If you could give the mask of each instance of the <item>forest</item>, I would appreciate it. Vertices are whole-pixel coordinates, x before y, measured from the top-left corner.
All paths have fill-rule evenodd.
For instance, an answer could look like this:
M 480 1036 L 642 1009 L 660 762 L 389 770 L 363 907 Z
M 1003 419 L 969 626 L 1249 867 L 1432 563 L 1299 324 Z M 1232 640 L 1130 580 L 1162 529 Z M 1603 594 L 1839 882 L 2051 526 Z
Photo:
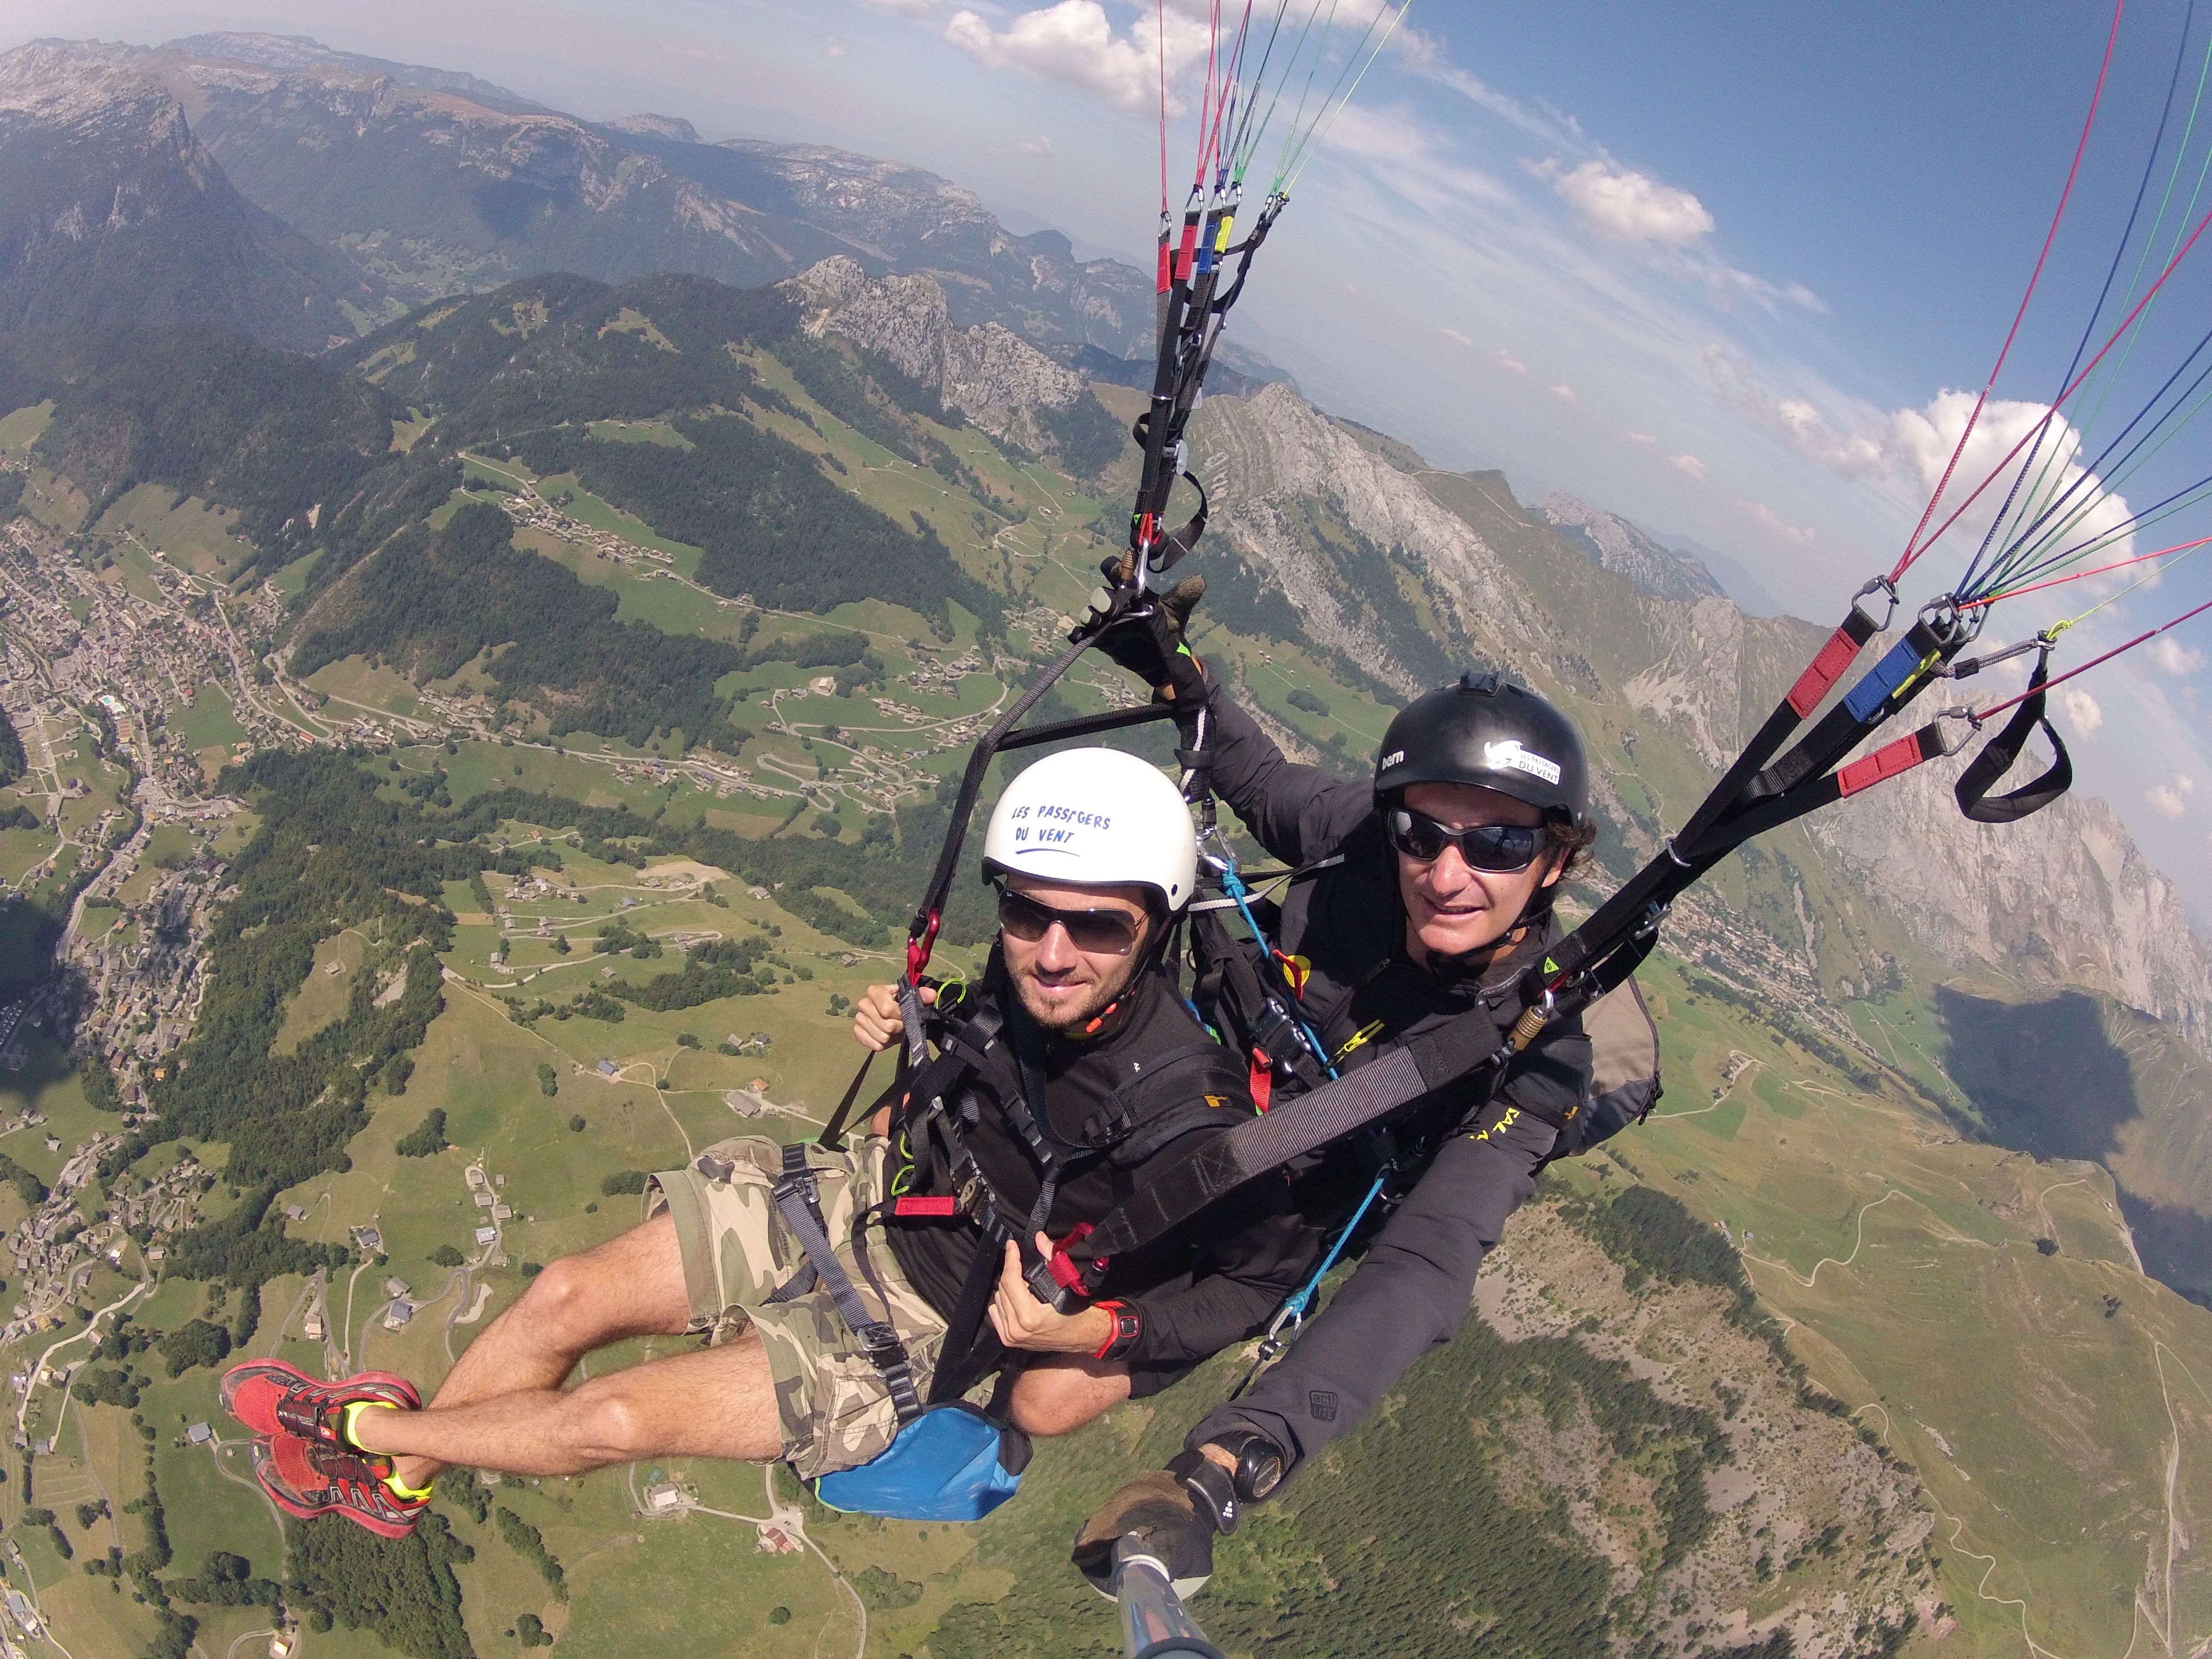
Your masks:
M 743 665 L 740 652 L 722 641 L 667 634 L 647 623 L 617 622 L 617 596 L 607 588 L 586 586 L 561 565 L 512 548 L 512 520 L 495 505 L 473 501 L 462 506 L 441 532 L 415 524 L 398 534 L 325 605 L 320 621 L 296 647 L 291 670 L 303 676 L 349 654 L 383 656 L 421 682 L 448 677 L 495 645 L 511 646 L 483 665 L 504 694 L 545 704 L 555 737 L 579 729 L 623 738 L 641 748 L 658 732 L 681 728 L 689 742 L 711 743 L 734 752 L 750 733 L 732 725 L 714 689 L 715 680 Z
M 574 472 L 592 492 L 637 515 L 662 534 L 702 549 L 698 580 L 720 594 L 750 593 L 762 605 L 819 611 L 848 602 L 876 598 L 906 606 L 929 619 L 941 637 L 950 637 L 948 600 L 990 620 L 1000 614 L 997 596 L 960 569 L 936 533 L 918 518 L 908 528 L 860 501 L 824 475 L 812 453 L 733 416 L 679 419 L 674 425 L 693 448 L 596 441 L 573 428 L 535 432 L 514 441 L 514 452 L 537 473 Z
M 453 918 L 440 902 L 443 882 L 465 880 L 482 868 L 522 874 L 526 855 L 438 842 L 452 832 L 412 803 L 381 799 L 369 775 L 343 754 L 267 752 L 223 773 L 218 787 L 253 798 L 263 823 L 229 870 L 238 893 L 218 911 L 210 941 L 210 983 L 195 1032 L 179 1051 L 177 1073 L 149 1091 L 164 1139 L 187 1134 L 230 1144 L 228 1178 L 239 1186 L 290 1185 L 324 1170 L 347 1168 L 345 1142 L 367 1122 L 367 1091 L 388 1060 L 416 1047 L 442 1002 L 437 951 L 449 946 Z M 313 965 L 314 945 L 342 925 L 375 938 L 374 962 L 404 975 L 404 991 L 386 1007 L 374 1006 L 376 974 L 358 975 L 346 1014 L 283 1054 L 272 1050 L 287 1003 Z
M 0 403 L 11 409 L 53 398 L 53 418 L 33 450 L 39 462 L 70 477 L 94 499 L 93 517 L 137 483 L 156 483 L 237 509 L 250 562 L 271 571 L 308 549 L 311 509 L 345 499 L 362 477 L 386 462 L 395 408 L 382 391 L 330 362 L 264 347 L 210 324 L 131 325 L 84 333 L 49 331 L 0 336 Z

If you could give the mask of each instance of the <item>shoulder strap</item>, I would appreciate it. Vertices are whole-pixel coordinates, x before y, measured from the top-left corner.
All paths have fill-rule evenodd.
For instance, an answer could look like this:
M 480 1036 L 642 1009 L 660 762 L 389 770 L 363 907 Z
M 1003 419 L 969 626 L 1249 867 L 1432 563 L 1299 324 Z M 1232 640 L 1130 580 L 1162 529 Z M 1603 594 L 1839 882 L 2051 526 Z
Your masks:
M 1478 1005 L 1441 1025 L 1379 1054 L 1373 1060 L 1311 1092 L 1174 1153 L 1157 1178 L 1141 1185 L 1083 1241 L 1081 1261 L 1087 1279 L 1095 1278 L 1100 1262 L 1144 1246 L 1171 1232 L 1220 1197 L 1304 1154 L 1387 1118 L 1403 1107 L 1453 1082 L 1471 1079 L 1486 1093 L 1494 1093 L 1518 1051 L 1504 1039 L 1486 1007 Z M 1556 1114 L 1540 1105 L 1526 1108 L 1526 1114 L 1563 1131 L 1581 1109 L 1576 1103 Z

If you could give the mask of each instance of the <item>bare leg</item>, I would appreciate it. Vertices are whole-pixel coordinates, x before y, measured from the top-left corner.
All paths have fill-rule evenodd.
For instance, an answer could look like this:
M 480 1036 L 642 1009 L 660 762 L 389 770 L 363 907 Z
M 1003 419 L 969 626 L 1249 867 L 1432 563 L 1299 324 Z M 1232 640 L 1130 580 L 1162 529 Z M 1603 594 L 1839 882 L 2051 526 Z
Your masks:
M 749 1331 L 733 1342 L 648 1362 L 588 1381 L 572 1389 L 545 1388 L 505 1391 L 475 1403 L 448 1407 L 442 1394 L 435 1406 L 420 1412 L 378 1411 L 362 1413 L 356 1431 L 368 1449 L 405 1455 L 411 1464 L 465 1463 L 528 1475 L 566 1475 L 649 1457 L 697 1456 L 769 1462 L 781 1451 L 781 1437 L 770 1369 L 758 1334 Z
M 1070 1432 L 1130 1397 L 1131 1380 L 1126 1365 L 1079 1356 L 1054 1356 L 1031 1363 L 1016 1377 L 1008 1402 L 1009 1417 L 1015 1425 L 1033 1437 L 1046 1437 Z
M 521 1298 L 491 1323 L 464 1352 L 424 1414 L 441 1413 L 507 1395 L 543 1395 L 557 1390 L 585 1352 L 638 1335 L 683 1334 L 690 1316 L 673 1223 L 665 1213 L 591 1250 L 556 1261 L 532 1281 Z M 445 1462 L 507 1467 L 465 1452 L 457 1456 L 406 1455 L 398 1460 L 398 1474 L 410 1487 L 425 1487 Z M 372 1422 L 395 1413 L 369 1413 Z M 372 1449 L 398 1451 L 402 1447 L 380 1445 Z

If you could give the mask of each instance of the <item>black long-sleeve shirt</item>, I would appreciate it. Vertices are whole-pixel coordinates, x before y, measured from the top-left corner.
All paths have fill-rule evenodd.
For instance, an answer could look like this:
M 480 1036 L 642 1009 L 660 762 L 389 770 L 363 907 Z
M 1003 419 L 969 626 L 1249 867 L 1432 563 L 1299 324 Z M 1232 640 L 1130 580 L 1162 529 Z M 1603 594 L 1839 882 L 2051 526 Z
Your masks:
M 1126 1356 L 1136 1395 L 1157 1391 L 1217 1351 L 1257 1332 L 1318 1260 L 1319 1239 L 1291 1205 L 1287 1179 L 1255 1182 L 1207 1209 L 1173 1237 L 1112 1261 L 1097 1295 L 1129 1304 L 1141 1322 L 1139 1339 Z M 1083 1144 L 1086 1123 L 1108 1097 L 1177 1049 L 1211 1041 L 1164 974 L 1142 972 L 1098 1033 L 1084 1039 L 1048 1037 L 1044 1050 L 1045 1098 L 1053 1133 L 1066 1142 Z M 979 1110 L 963 1133 L 969 1151 L 999 1197 L 1007 1226 L 1020 1231 L 1042 1189 L 1039 1169 L 999 1111 L 999 1102 L 1021 1088 L 1010 1042 L 1000 1040 L 969 1082 Z M 913 1285 L 950 1318 L 975 1258 L 980 1233 L 963 1218 L 893 1222 L 890 1245 Z M 1055 1240 L 1103 1217 L 1145 1180 L 1145 1165 L 1126 1170 L 1102 1157 L 1083 1162 L 1059 1188 L 1044 1231 Z M 1208 1074 L 1204 1088 L 1220 1101 L 1221 1130 L 1200 1127 L 1193 1134 L 1218 1133 L 1251 1115 L 1251 1101 L 1234 1059 Z M 969 1368 L 980 1374 L 1007 1358 L 988 1321 L 980 1331 Z M 994 966 L 985 994 L 1010 995 Z M 949 1192 L 950 1173 L 939 1170 L 933 1185 Z
M 1256 1429 L 1283 1447 L 1290 1472 L 1360 1425 L 1414 1359 L 1449 1340 L 1469 1310 L 1475 1275 L 1509 1215 L 1534 1192 L 1534 1174 L 1557 1139 L 1548 1121 L 1580 1104 L 1592 1078 L 1591 1047 L 1577 1020 L 1549 1025 L 1491 1092 L 1450 1085 L 1417 1114 L 1457 1123 L 1415 1187 L 1378 1233 L 1354 1274 L 1250 1392 L 1208 1415 L 1188 1437 L 1193 1449 L 1237 1427 Z M 1344 1069 L 1367 1063 L 1377 1050 L 1468 1011 L 1478 999 L 1510 1021 L 1516 977 L 1558 931 L 1549 923 L 1478 971 L 1426 969 L 1407 957 L 1395 858 L 1384 842 L 1371 789 L 1288 761 L 1246 713 L 1224 696 L 1216 697 L 1214 787 L 1273 855 L 1299 867 L 1341 855 L 1343 861 L 1292 881 L 1280 902 L 1279 948 L 1310 963 L 1301 1009 Z

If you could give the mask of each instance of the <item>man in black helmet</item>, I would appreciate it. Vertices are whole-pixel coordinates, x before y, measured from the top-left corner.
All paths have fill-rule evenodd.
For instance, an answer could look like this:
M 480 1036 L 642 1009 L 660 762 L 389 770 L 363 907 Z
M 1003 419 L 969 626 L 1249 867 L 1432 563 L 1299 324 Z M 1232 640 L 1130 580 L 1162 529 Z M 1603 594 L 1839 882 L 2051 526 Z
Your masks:
M 1297 991 L 1297 1011 L 1333 1068 L 1348 1073 L 1384 1048 L 1480 1009 L 1502 1030 L 1520 1012 L 1515 982 L 1560 933 L 1550 912 L 1560 882 L 1592 839 L 1586 757 L 1572 723 L 1543 697 L 1494 675 L 1473 675 L 1419 698 L 1390 722 L 1369 785 L 1288 761 L 1247 713 L 1210 685 L 1179 634 L 1203 584 L 1193 578 L 1168 600 L 1173 629 L 1123 625 L 1104 642 L 1119 663 L 1151 681 L 1162 698 L 1206 702 L 1213 714 L 1213 787 L 1267 850 L 1298 871 L 1281 899 L 1276 944 Z M 1400 1166 L 1419 1170 L 1351 1278 L 1250 1390 L 1200 1421 L 1167 1472 L 1147 1474 L 1115 1495 L 1078 1539 L 1077 1564 L 1103 1588 L 1115 1539 L 1138 1530 L 1188 1589 L 1210 1572 L 1212 1539 L 1332 1443 L 1362 1424 L 1414 1359 L 1449 1340 L 1469 1310 L 1476 1272 L 1589 1089 L 1592 1050 L 1577 1019 L 1551 1023 L 1495 1086 L 1471 1076 L 1420 1101 L 1392 1127 Z

